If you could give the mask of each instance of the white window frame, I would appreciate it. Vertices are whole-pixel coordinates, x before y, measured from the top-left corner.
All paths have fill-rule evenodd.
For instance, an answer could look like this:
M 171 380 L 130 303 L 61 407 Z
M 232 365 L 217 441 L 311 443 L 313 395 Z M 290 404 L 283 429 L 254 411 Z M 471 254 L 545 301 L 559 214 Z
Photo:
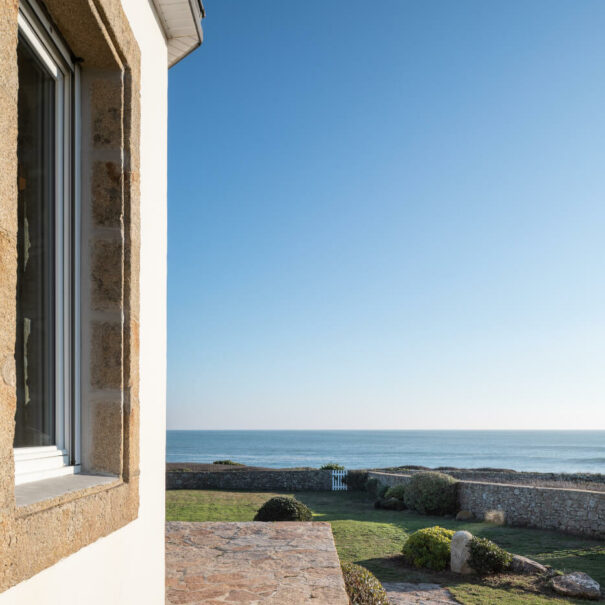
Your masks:
M 80 470 L 80 409 L 79 392 L 80 319 L 79 314 L 80 267 L 79 150 L 80 122 L 79 109 L 79 68 L 72 60 L 71 55 L 44 11 L 34 0 L 21 0 L 19 5 L 18 24 L 20 33 L 55 80 L 55 350 L 55 446 L 14 448 L 15 485 L 76 473 Z

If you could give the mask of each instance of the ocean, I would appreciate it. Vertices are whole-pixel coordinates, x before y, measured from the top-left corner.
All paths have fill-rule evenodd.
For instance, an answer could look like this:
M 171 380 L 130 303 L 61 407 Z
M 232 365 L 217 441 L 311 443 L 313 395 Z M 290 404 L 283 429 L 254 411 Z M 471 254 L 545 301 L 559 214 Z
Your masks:
M 420 465 L 429 467 L 450 466 L 461 468 L 495 467 L 521 471 L 605 473 L 605 431 L 411 431 L 407 430 L 379 431 L 184 431 L 168 430 L 167 435 L 167 462 L 210 462 L 220 459 L 230 459 L 249 465 L 275 468 L 309 466 L 318 467 L 327 462 L 337 462 L 350 469 L 361 468 L 377 468 L 406 465 Z

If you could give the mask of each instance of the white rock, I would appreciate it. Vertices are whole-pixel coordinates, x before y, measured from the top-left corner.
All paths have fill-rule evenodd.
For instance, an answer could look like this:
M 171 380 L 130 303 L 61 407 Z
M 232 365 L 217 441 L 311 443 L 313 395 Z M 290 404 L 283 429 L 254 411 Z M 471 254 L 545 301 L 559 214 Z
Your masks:
M 473 536 L 469 531 L 458 531 L 453 536 L 451 544 L 451 552 L 450 567 L 452 572 L 464 574 L 468 574 L 473 573 L 473 569 L 469 566 L 468 561 L 470 557 L 470 542 Z

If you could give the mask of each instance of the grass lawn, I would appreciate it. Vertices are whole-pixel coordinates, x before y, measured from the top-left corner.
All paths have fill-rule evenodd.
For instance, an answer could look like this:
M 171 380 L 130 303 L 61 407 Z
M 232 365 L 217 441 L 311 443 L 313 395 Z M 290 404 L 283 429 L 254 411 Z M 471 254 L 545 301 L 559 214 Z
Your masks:
M 458 600 L 467 604 L 539 605 L 549 603 L 568 603 L 572 601 L 542 594 L 536 579 L 519 576 L 496 576 L 483 581 L 463 579 L 451 573 L 435 573 L 406 566 L 400 556 L 404 535 L 421 528 L 436 525 L 456 530 L 465 529 L 478 536 L 489 538 L 511 552 L 524 555 L 563 571 L 584 571 L 605 586 L 605 542 L 591 540 L 549 531 L 496 526 L 484 523 L 460 522 L 450 519 L 423 516 L 410 512 L 375 510 L 367 494 L 356 492 L 301 492 L 294 494 L 283 494 L 205 490 L 201 491 L 167 491 L 167 520 L 196 521 L 250 521 L 261 504 L 274 495 L 294 495 L 314 511 L 314 520 L 330 522 L 341 561 L 355 562 L 368 568 L 382 581 L 434 582 L 447 586 Z

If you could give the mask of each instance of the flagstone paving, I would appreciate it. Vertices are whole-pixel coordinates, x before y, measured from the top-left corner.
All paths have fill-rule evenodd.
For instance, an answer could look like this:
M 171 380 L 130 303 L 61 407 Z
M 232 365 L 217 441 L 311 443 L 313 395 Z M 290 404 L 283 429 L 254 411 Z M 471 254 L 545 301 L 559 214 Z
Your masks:
M 385 582 L 383 585 L 387 593 L 391 605 L 406 605 L 410 604 L 421 605 L 447 605 L 458 604 L 449 591 L 437 584 L 416 584 L 399 582 Z
M 349 601 L 345 590 L 338 557 L 329 523 L 313 522 L 300 523 L 295 522 L 262 523 L 258 522 L 169 522 L 166 526 L 166 604 L 171 605 L 223 605 L 227 604 L 248 605 L 348 605 Z

